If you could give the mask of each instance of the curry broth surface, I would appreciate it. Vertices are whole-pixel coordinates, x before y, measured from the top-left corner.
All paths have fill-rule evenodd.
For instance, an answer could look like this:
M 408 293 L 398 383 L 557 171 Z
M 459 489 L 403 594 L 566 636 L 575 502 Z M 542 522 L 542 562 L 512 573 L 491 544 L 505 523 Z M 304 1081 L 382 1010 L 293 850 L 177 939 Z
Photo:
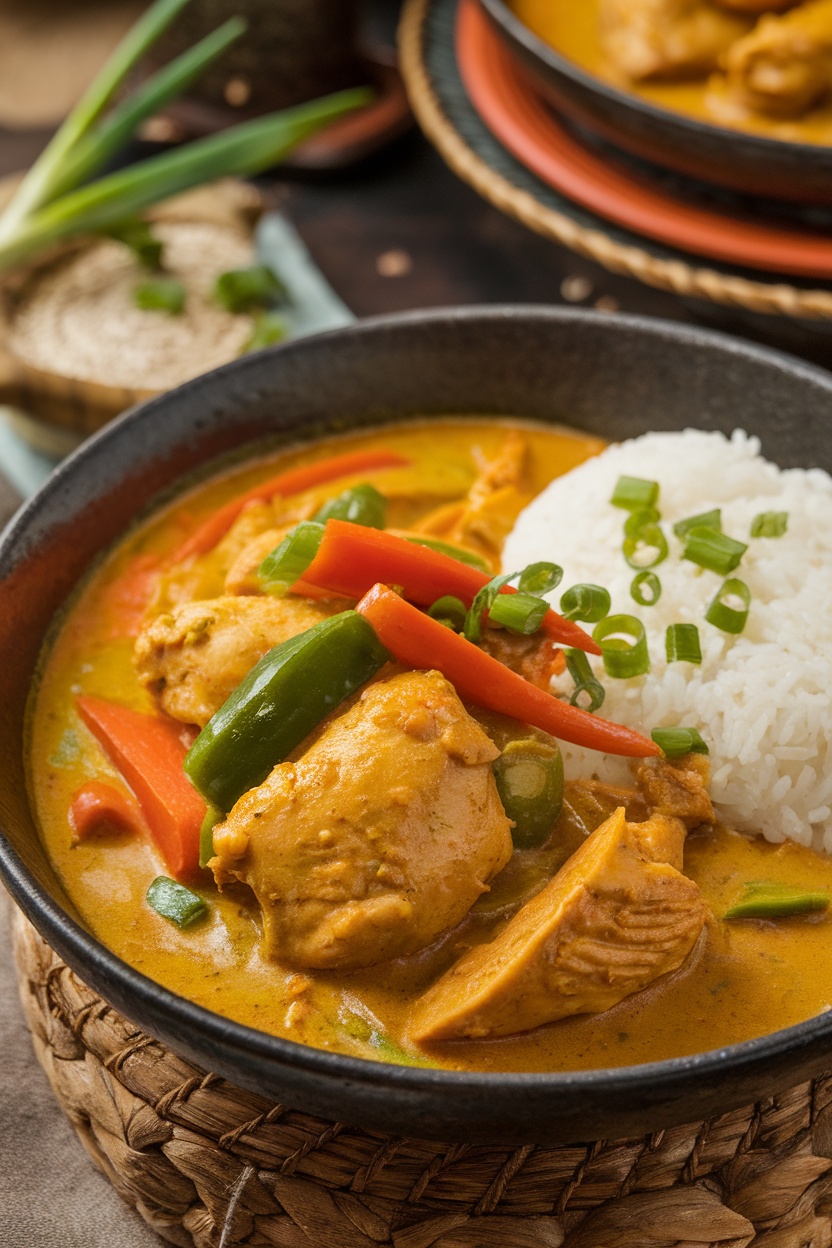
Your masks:
M 92 932 L 130 965 L 188 999 L 245 1024 L 319 1047 L 395 1060 L 405 1057 L 457 1069 L 504 1070 L 573 1070 L 645 1062 L 711 1049 L 773 1031 L 821 1012 L 832 998 L 828 985 L 830 923 L 824 916 L 777 922 L 714 923 L 684 969 L 603 1014 L 569 1019 L 512 1039 L 445 1043 L 419 1053 L 404 1039 L 412 999 L 453 962 L 462 945 L 492 938 L 504 920 L 476 914 L 423 954 L 360 972 L 297 974 L 260 957 L 258 913 L 243 890 L 219 894 L 208 884 L 201 890 L 210 902 L 207 920 L 182 933 L 144 902 L 148 884 L 166 868 L 150 842 L 128 837 L 97 838 L 72 847 L 67 813 L 73 793 L 94 776 L 123 785 L 76 713 L 74 699 L 78 693 L 97 695 L 149 712 L 152 701 L 136 681 L 131 662 L 133 639 L 123 633 L 132 608 L 129 587 L 138 566 L 169 554 L 206 514 L 277 470 L 361 446 L 399 450 L 413 460 L 413 468 L 362 473 L 383 491 L 410 473 L 413 489 L 391 506 L 389 524 L 404 526 L 439 502 L 464 495 L 475 474 L 475 453 L 494 454 L 504 438 L 506 422 L 449 421 L 374 431 L 268 457 L 201 486 L 170 504 L 131 534 L 92 575 L 71 608 L 47 656 L 31 719 L 31 785 L 35 809 L 47 849 L 68 893 Z M 743 881 L 760 877 L 832 890 L 832 861 L 791 843 L 776 847 L 722 830 L 688 838 L 685 865 L 718 916 L 738 895 Z M 554 478 L 602 449 L 601 441 L 566 432 L 527 426 L 535 494 Z M 551 875 L 575 845 L 564 844 L 515 859 L 515 870 Z M 336 494 L 352 482 L 346 477 L 314 494 Z
M 832 145 L 832 103 L 816 107 L 799 120 L 780 120 L 733 109 L 718 92 L 714 92 L 714 102 L 719 112 L 709 104 L 710 87 L 707 74 L 699 79 L 670 82 L 631 83 L 604 55 L 599 33 L 599 0 L 509 0 L 510 6 L 522 22 L 545 42 L 580 67 L 614 86 L 636 95 L 656 106 L 690 116 L 713 125 L 742 129 L 783 141 L 824 145 Z

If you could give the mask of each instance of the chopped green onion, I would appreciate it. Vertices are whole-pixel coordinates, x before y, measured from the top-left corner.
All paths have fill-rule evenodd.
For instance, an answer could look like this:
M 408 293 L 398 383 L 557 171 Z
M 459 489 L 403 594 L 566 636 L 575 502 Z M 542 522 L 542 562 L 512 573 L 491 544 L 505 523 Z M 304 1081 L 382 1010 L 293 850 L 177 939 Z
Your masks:
M 144 311 L 158 311 L 173 315 L 179 315 L 184 311 L 187 295 L 185 286 L 175 278 L 159 277 L 142 282 L 134 288 L 133 295 L 135 306 Z
M 489 622 L 502 626 L 520 634 L 531 635 L 538 631 L 549 609 L 548 601 L 535 595 L 519 592 L 515 594 L 497 594 L 489 610 Z
M 751 593 L 744 581 L 736 578 L 728 578 L 722 585 L 709 607 L 705 617 L 708 622 L 724 632 L 736 635 L 743 632 L 748 618 L 751 601 Z
M 757 515 L 752 522 L 750 532 L 751 538 L 780 538 L 786 533 L 788 525 L 788 512 L 765 512 Z
M 472 552 L 465 549 L 443 541 L 418 535 L 408 535 L 406 540 L 414 544 L 420 545 L 446 555 L 481 571 L 487 572 L 491 569 L 484 559 Z
M 718 532 L 722 531 L 721 509 L 714 509 L 707 512 L 698 514 L 673 524 L 673 531 L 676 536 L 683 540 L 693 528 L 707 528 Z
M 605 697 L 605 689 L 595 676 L 585 653 L 579 650 L 569 648 L 564 651 L 567 667 L 575 683 L 575 689 L 570 702 L 574 706 L 579 706 L 591 713 L 596 712 L 603 704 Z M 589 695 L 589 704 L 585 703 L 580 697 L 585 693 Z
M 150 225 L 140 217 L 117 225 L 107 231 L 108 236 L 128 247 L 142 266 L 150 270 L 159 270 L 161 266 L 164 244 L 154 233 Z
M 746 885 L 744 896 L 724 913 L 725 920 L 742 919 L 770 919 L 822 912 L 828 908 L 831 896 L 826 892 L 806 890 L 776 882 L 757 881 Z
M 659 494 L 659 486 L 657 482 L 622 475 L 617 482 L 610 501 L 612 505 L 631 511 L 641 508 L 653 507 L 657 501 Z
M 698 627 L 694 624 L 686 623 L 679 623 L 668 626 L 666 633 L 666 653 L 668 662 L 683 661 L 701 665 L 702 657 L 699 633 Z
M 593 631 L 593 638 L 601 647 L 605 669 L 608 675 L 615 678 L 624 679 L 643 675 L 651 669 L 645 629 L 641 621 L 632 615 L 621 614 L 608 617 L 600 622 Z
M 325 502 L 314 516 L 312 521 L 324 524 L 330 519 L 338 519 L 377 529 L 383 529 L 386 521 L 387 499 L 370 483 L 363 483 L 344 491 L 336 497 Z
M 200 830 L 200 842 L 199 865 L 203 868 L 207 868 L 209 862 L 214 855 L 213 832 L 216 825 L 225 819 L 225 815 L 216 807 L 209 804 Z
M 716 530 L 703 527 L 694 527 L 686 533 L 682 557 L 702 567 L 718 573 L 724 576 L 735 569 L 739 564 L 748 546 Z
M 518 588 L 521 593 L 542 596 L 556 588 L 560 583 L 563 577 L 563 569 L 558 565 L 548 562 L 537 562 L 525 568 L 518 583 Z
M 520 575 L 519 573 L 509 573 L 492 578 L 489 582 L 478 591 L 467 614 L 464 629 L 464 634 L 467 640 L 477 643 L 481 637 L 482 618 L 489 613 L 492 605 L 503 586 Z
M 243 347 L 242 354 L 248 354 L 282 342 L 287 336 L 288 330 L 285 322 L 279 315 L 269 312 L 262 312 L 255 318 L 253 330 Z
M 611 600 L 609 593 L 605 588 L 592 584 L 582 583 L 571 587 L 561 596 L 560 603 L 561 614 L 567 619 L 588 623 L 596 623 L 604 618 L 610 610 Z
M 462 601 L 454 596 L 448 595 L 440 598 L 431 606 L 427 612 L 428 616 L 435 619 L 451 628 L 456 632 L 461 632 L 464 626 L 467 613 L 467 609 Z
M 690 753 L 709 755 L 709 748 L 696 728 L 690 727 L 655 728 L 651 734 L 652 739 L 670 759 L 682 757 Z
M 642 526 L 634 536 L 625 537 L 622 549 L 627 563 L 634 569 L 647 569 L 657 566 L 668 557 L 668 544 L 661 527 L 655 523 Z
M 286 288 L 270 267 L 264 263 L 248 267 L 232 270 L 220 274 L 216 280 L 213 291 L 214 300 L 231 313 L 243 313 L 266 307 L 279 300 L 283 302 L 287 300 Z
M 636 537 L 642 529 L 655 524 L 661 519 L 660 512 L 655 507 L 637 509 L 629 514 L 624 523 L 624 531 L 625 537 Z
M 207 913 L 208 907 L 201 897 L 184 886 L 167 877 L 160 876 L 153 881 L 147 891 L 146 898 L 148 905 L 160 915 L 183 929 L 191 925 Z
M 661 596 L 662 588 L 660 580 L 653 571 L 643 570 L 634 577 L 630 587 L 631 596 L 639 605 L 647 607 L 656 605 Z
M 275 549 L 264 559 L 258 570 L 258 576 L 264 592 L 277 596 L 284 596 L 303 574 L 315 558 L 324 534 L 324 525 L 311 521 L 305 521 L 296 525 Z

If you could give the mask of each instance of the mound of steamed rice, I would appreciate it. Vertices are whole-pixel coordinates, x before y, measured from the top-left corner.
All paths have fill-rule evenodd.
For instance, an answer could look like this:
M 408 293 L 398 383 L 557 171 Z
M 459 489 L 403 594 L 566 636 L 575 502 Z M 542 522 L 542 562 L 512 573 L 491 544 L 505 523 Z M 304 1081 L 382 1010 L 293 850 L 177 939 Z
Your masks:
M 651 434 L 612 447 L 552 483 L 520 516 L 504 550 L 504 568 L 518 569 L 541 559 L 562 565 L 565 579 L 551 597 L 555 607 L 564 588 L 579 581 L 605 585 L 612 596 L 612 612 L 637 615 L 645 624 L 651 660 L 649 675 L 623 680 L 607 677 L 600 660 L 591 661 L 607 692 L 600 714 L 647 733 L 659 726 L 696 726 L 710 747 L 713 798 L 722 819 L 741 831 L 762 833 L 769 841 L 793 840 L 832 852 L 832 480 L 821 470 L 781 470 L 762 458 L 758 440 L 738 431 L 732 437 L 690 430 L 680 433 Z M 753 600 L 744 633 L 734 637 L 705 622 L 705 613 L 724 578 L 681 558 L 682 543 L 672 533 L 672 523 L 716 507 L 722 508 L 722 530 L 750 546 L 736 572 L 749 586 Z M 639 607 L 629 594 L 634 573 L 621 554 L 624 512 L 608 502 L 621 474 L 660 482 L 659 507 L 671 554 L 655 570 L 662 584 L 661 598 L 654 607 Z M 592 776 L 618 784 L 628 776 L 623 761 L 565 744 L 564 757 L 568 777 Z M 699 625 L 702 665 L 665 661 L 666 627 L 682 622 Z M 760 512 L 788 512 L 788 530 L 781 538 L 749 538 L 751 522 Z M 574 684 L 566 674 L 556 683 L 556 692 L 571 694 Z

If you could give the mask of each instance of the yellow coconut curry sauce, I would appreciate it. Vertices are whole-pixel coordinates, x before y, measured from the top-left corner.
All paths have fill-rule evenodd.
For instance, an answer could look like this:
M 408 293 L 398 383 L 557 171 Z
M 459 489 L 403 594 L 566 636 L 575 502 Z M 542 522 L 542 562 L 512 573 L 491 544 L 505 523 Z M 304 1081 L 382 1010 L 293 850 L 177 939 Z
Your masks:
M 90 782 L 104 782 L 132 800 L 124 780 L 77 712 L 79 694 L 158 716 L 158 703 L 138 681 L 133 659 L 136 634 L 158 615 L 222 593 L 241 527 L 262 525 L 264 504 L 253 504 L 215 549 L 172 565 L 172 557 L 206 517 L 279 471 L 358 449 L 399 452 L 409 464 L 359 473 L 285 501 L 281 519 L 307 515 L 349 486 L 369 481 L 388 499 L 387 528 L 417 530 L 429 514 L 435 529 L 459 516 L 472 485 L 491 480 L 483 553 L 509 529 L 520 507 L 554 478 L 603 449 L 600 441 L 566 432 L 474 420 L 389 428 L 276 455 L 201 485 L 142 524 L 94 571 L 70 608 L 46 657 L 31 716 L 31 792 L 47 851 L 88 929 L 127 963 L 175 992 L 232 1019 L 278 1036 L 355 1055 L 472 1070 L 565 1071 L 646 1062 L 702 1051 L 759 1036 L 813 1016 L 832 1005 L 828 974 L 830 921 L 825 912 L 769 921 L 721 921 L 748 881 L 762 880 L 832 892 L 832 860 L 789 842 L 778 846 L 740 836 L 718 825 L 693 829 L 685 844 L 682 884 L 701 889 L 705 918 L 701 935 L 680 967 L 608 1008 L 539 1026 L 520 1034 L 449 1040 L 414 1040 L 412 1020 L 420 998 L 470 949 L 500 936 L 516 912 L 589 843 L 588 834 L 623 803 L 644 804 L 634 791 L 628 797 L 591 782 L 566 785 L 563 810 L 542 844 L 515 852 L 463 919 L 411 954 L 349 969 L 291 964 L 265 949 L 261 909 L 248 887 L 229 879 L 220 893 L 206 869 L 186 881 L 208 904 L 204 916 L 182 930 L 147 904 L 150 881 L 171 871 L 149 835 L 101 830 L 75 842 L 68 819 L 74 796 Z M 506 485 L 488 467 L 502 462 L 507 442 L 522 453 L 522 479 Z M 360 695 L 345 704 L 348 716 L 360 712 Z M 505 726 L 485 717 L 482 723 L 497 736 Z M 504 816 L 482 816 L 482 827 Z
M 784 13 L 765 12 L 777 6 L 777 0 L 742 1 L 696 0 L 693 4 L 667 0 L 509 0 L 512 8 L 525 25 L 553 48 L 584 69 L 616 87 L 630 91 L 654 105 L 714 124 L 742 129 L 783 141 L 827 145 L 832 143 L 832 1 L 812 0 L 796 4 L 783 0 Z

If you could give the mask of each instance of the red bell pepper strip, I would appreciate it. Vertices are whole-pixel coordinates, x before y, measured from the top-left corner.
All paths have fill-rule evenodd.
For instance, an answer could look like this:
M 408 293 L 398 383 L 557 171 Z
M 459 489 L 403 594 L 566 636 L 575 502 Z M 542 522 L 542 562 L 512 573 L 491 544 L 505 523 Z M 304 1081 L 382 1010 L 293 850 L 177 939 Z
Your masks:
M 109 784 L 93 780 L 78 790 L 73 796 L 69 812 L 69 820 L 74 842 L 78 843 L 106 832 L 129 833 L 143 833 L 147 828 L 138 805 L 134 799 Z
M 108 757 L 135 794 L 153 839 L 172 874 L 178 878 L 186 878 L 198 872 L 200 832 L 207 805 L 187 778 L 182 765 L 187 749 L 181 733 L 181 725 L 91 696 L 78 696 L 75 702 L 84 723 L 100 743 Z
M 326 524 L 324 535 L 315 557 L 303 574 L 302 583 L 349 598 L 358 599 L 377 583 L 401 587 L 405 598 L 427 608 L 444 595 L 456 596 L 469 608 L 476 595 L 491 579 L 488 574 L 433 549 L 419 545 L 386 531 L 373 529 L 332 518 Z M 550 608 L 541 625 L 545 633 L 559 643 L 600 655 L 600 647 L 575 622 L 565 619 Z M 501 593 L 517 593 L 513 586 L 504 586 Z
M 213 549 L 229 530 L 245 507 L 253 501 L 267 501 L 277 496 L 283 497 L 302 492 L 341 477 L 372 470 L 409 465 L 411 461 L 397 453 L 383 450 L 358 450 L 292 469 L 258 485 L 210 515 L 172 556 L 174 562 L 179 562 L 191 556 L 204 554 Z
M 408 603 L 385 585 L 377 584 L 365 595 L 356 608 L 371 624 L 381 643 L 401 662 L 412 668 L 440 670 L 454 686 L 461 697 L 483 707 L 509 716 L 577 745 L 616 755 L 643 757 L 660 753 L 655 743 L 629 728 L 601 719 L 563 701 L 533 685 L 470 642 Z

